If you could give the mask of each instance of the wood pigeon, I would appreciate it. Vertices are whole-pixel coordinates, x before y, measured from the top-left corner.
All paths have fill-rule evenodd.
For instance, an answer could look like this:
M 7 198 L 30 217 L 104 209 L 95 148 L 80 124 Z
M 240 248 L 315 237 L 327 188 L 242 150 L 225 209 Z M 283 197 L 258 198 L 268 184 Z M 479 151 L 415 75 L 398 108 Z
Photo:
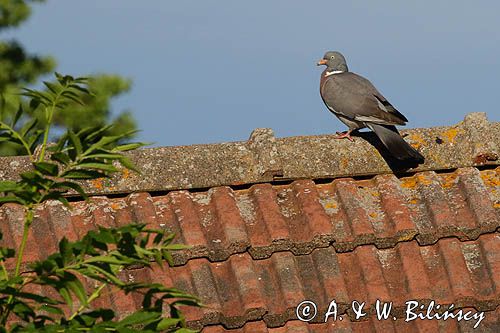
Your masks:
M 367 127 L 373 131 L 393 156 L 400 160 L 424 163 L 424 157 L 401 137 L 395 125 L 405 125 L 408 119 L 397 110 L 386 99 L 373 85 L 370 81 L 361 76 L 349 71 L 344 57 L 340 52 L 330 51 L 316 64 L 328 66 L 321 74 L 320 85 L 320 94 L 327 108 L 348 126 L 349 130 L 342 133 L 337 132 L 337 139 L 346 138 L 353 141 L 350 135 L 353 131 Z

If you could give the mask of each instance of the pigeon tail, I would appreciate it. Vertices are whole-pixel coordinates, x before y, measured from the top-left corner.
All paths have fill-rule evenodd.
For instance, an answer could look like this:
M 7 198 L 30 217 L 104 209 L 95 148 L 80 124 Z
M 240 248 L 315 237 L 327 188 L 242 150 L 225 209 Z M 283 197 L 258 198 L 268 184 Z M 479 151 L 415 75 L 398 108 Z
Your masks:
M 425 158 L 415 149 L 404 140 L 400 135 L 398 131 L 395 126 L 391 125 L 383 125 L 371 123 L 366 123 L 367 127 L 369 127 L 378 137 L 391 154 L 396 158 L 400 160 L 411 160 L 416 162 L 420 164 L 424 162 Z

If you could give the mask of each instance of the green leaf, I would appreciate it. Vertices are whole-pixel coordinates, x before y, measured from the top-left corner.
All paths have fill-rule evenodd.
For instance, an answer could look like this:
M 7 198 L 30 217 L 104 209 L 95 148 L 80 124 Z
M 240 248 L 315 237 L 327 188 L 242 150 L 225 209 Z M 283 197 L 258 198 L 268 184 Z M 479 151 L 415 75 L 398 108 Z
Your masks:
M 162 253 L 163 257 L 171 267 L 174 266 L 174 262 L 171 252 L 167 250 L 162 250 Z
M 99 273 L 106 279 L 115 285 L 119 286 L 123 286 L 124 282 L 122 281 L 115 275 L 113 273 L 93 264 L 88 264 L 90 265 L 85 265 L 86 267 L 95 271 Z
M 85 306 L 88 302 L 88 298 L 83 285 L 79 279 L 71 273 L 65 272 L 64 276 L 65 280 L 64 282 L 67 287 L 74 293 L 80 302 L 81 304 L 85 304 Z
M 87 155 L 81 160 L 95 159 L 99 159 L 116 160 L 122 159 L 124 156 L 120 154 L 104 153 L 99 153 L 95 154 Z
M 11 124 L 11 126 L 13 129 L 22 115 L 23 115 L 24 111 L 22 104 L 23 103 L 20 103 L 17 111 L 16 112 Z
M 80 139 L 73 131 L 69 130 L 68 131 L 68 137 L 70 141 L 75 149 L 78 156 L 82 154 L 82 145 Z
M 119 160 L 119 161 L 122 166 L 130 170 L 132 170 L 136 172 L 140 173 L 140 172 L 136 167 L 130 160 L 128 157 L 124 156 Z
M 53 184 L 51 188 L 70 189 L 72 189 L 82 196 L 82 198 L 87 199 L 88 197 L 84 190 L 83 189 L 78 183 L 68 181 L 64 181 L 62 182 L 58 182 Z
M 118 140 L 122 138 L 122 135 L 117 135 L 119 136 L 105 136 L 99 139 L 99 141 L 92 145 L 85 151 L 84 155 L 90 154 L 93 151 L 97 149 L 103 148 L 107 145 L 118 141 Z
M 68 165 L 71 161 L 70 157 L 66 154 L 61 152 L 57 152 L 53 154 L 51 154 L 50 158 L 53 160 L 58 162 L 64 165 Z
M 26 88 L 23 88 L 23 92 L 20 94 L 33 99 L 31 100 L 35 100 L 39 103 L 46 105 L 52 103 L 53 96 L 51 92 L 48 92 L 38 91 Z
M 5 259 L 12 258 L 15 256 L 15 250 L 11 248 L 1 247 L 0 248 L 0 261 L 4 261 Z
M 165 235 L 163 232 L 158 232 L 154 238 L 152 243 L 156 245 L 160 243 Z
M 26 303 L 22 302 L 18 300 L 16 304 L 14 306 L 12 312 L 24 320 L 28 320 L 29 317 L 34 317 L 35 313 L 33 309 Z
M 25 205 L 26 203 L 26 201 L 16 196 L 13 196 L 12 195 L 8 196 L 0 197 L 0 204 L 3 203 L 18 203 L 22 205 Z
M 63 195 L 64 194 L 58 191 L 52 191 L 42 196 L 42 197 L 40 201 L 52 200 L 56 200 L 61 202 L 64 206 L 69 208 L 71 206 L 70 205 L 68 201 Z
M 182 305 L 189 306 L 198 306 L 200 305 L 198 301 L 197 300 L 185 299 L 180 299 L 182 300 L 177 300 L 171 303 L 172 306 Z
M 60 315 L 64 315 L 64 312 L 59 308 L 55 306 L 44 304 L 39 308 L 40 311 L 44 311 L 51 314 Z
M 78 77 L 74 79 L 74 82 L 78 83 L 85 84 L 89 81 L 89 78 L 87 77 Z
M 82 100 L 74 96 L 70 92 L 66 92 L 62 94 L 65 98 L 69 99 L 78 104 L 83 106 L 84 105 L 85 105 Z
M 53 176 L 57 176 L 59 171 L 58 169 L 58 165 L 53 163 L 45 162 L 36 162 L 32 164 L 36 170 L 40 172 L 44 175 Z
M 88 237 L 90 237 L 93 239 L 103 243 L 112 244 L 116 243 L 116 239 L 114 229 L 109 229 L 101 227 L 100 226 L 98 232 L 92 231 L 88 233 Z
M 175 333 L 198 333 L 198 331 L 185 328 L 178 328 L 180 329 L 176 329 Z
M 161 331 L 170 328 L 174 327 L 179 324 L 182 320 L 181 318 L 164 318 L 158 323 L 157 328 L 157 329 Z
M 35 149 L 39 141 L 38 141 L 44 132 L 45 131 L 40 129 L 35 131 L 29 136 L 29 138 L 27 141 L 28 144 L 30 149 L 30 152 L 33 152 Z
M 94 256 L 96 257 L 91 257 L 85 260 L 85 263 L 106 263 L 116 265 L 125 265 L 134 262 L 134 260 L 133 259 L 127 260 L 122 260 L 115 257 L 109 256 Z
M 64 90 L 61 94 L 61 95 L 66 97 L 67 96 L 72 96 L 76 98 L 79 98 L 79 94 L 77 94 L 77 93 L 73 91 L 68 88 L 69 89 Z
M 58 304 L 59 302 L 51 298 L 37 294 L 26 292 L 21 292 L 17 290 L 12 294 L 18 298 L 23 298 L 23 299 L 36 301 L 37 303 Z
M 119 323 L 119 327 L 123 327 L 135 325 L 146 325 L 161 318 L 161 312 L 138 311 L 126 317 L 122 320 Z
M 95 179 L 99 178 L 106 177 L 106 174 L 93 170 L 84 170 L 75 169 L 64 172 L 61 176 L 68 179 Z
M 38 119 L 34 118 L 33 119 L 29 121 L 20 129 L 19 133 L 21 137 L 25 137 L 31 130 L 35 128 L 38 123 Z
M 91 95 L 91 93 L 88 89 L 77 84 L 72 84 L 68 87 L 81 91 L 80 92 L 84 93 L 88 95 Z
M 52 93 L 57 94 L 60 88 L 55 85 L 55 84 L 45 81 L 43 81 L 43 83 Z
M 111 164 L 99 163 L 81 163 L 77 165 L 79 168 L 88 169 L 94 169 L 102 171 L 113 172 L 115 172 L 119 170 Z
M 134 150 L 149 144 L 147 143 L 130 143 L 126 144 L 120 145 L 112 149 L 112 151 L 125 151 Z
M 162 255 L 160 251 L 154 251 L 154 259 L 158 266 L 162 269 L 163 269 L 163 259 Z
M 40 101 L 37 99 L 32 99 L 29 104 L 29 105 L 32 110 L 36 110 L 40 104 Z
M 66 303 L 71 309 L 73 302 L 71 296 L 67 288 L 66 287 L 62 287 L 57 290 Z
M 10 181 L 6 180 L 7 181 L 0 181 L 0 192 L 7 192 L 19 190 L 22 188 L 18 183 L 14 181 Z
M 87 129 L 89 133 L 86 140 L 91 141 L 97 138 L 102 135 L 111 128 L 114 126 L 111 124 L 109 125 L 107 125 L 100 128 L 92 127 L 87 128 L 86 131 Z
M 188 249 L 192 248 L 191 247 L 191 246 L 183 244 L 170 244 L 166 246 L 165 245 L 165 249 L 173 251 Z

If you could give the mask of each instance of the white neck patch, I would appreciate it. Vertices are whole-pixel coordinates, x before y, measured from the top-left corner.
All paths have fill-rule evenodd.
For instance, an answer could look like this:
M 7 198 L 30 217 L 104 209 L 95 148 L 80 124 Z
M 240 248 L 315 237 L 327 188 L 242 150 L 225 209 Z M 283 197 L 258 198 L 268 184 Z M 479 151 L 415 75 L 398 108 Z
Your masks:
M 325 77 L 326 77 L 336 74 L 343 73 L 345 72 L 340 70 L 337 70 L 329 72 L 328 71 L 325 73 Z

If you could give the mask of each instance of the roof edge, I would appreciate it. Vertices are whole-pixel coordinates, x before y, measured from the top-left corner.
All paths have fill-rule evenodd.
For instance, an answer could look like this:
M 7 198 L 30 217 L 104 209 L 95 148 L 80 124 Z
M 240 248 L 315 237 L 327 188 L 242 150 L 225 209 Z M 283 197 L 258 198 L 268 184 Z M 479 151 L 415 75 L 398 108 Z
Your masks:
M 152 192 L 185 189 L 201 189 L 225 185 L 232 186 L 283 180 L 308 179 L 330 179 L 343 177 L 366 176 L 389 173 L 445 170 L 471 166 L 500 165 L 500 122 L 489 122 L 485 113 L 469 113 L 463 121 L 453 126 L 411 129 L 400 131 L 406 140 L 426 157 L 425 163 L 413 168 L 392 159 L 385 153 L 379 142 L 372 133 L 360 133 L 361 138 L 356 138 L 355 143 L 344 140 L 334 140 L 332 135 L 304 136 L 276 138 L 272 129 L 260 128 L 253 131 L 248 141 L 213 144 L 151 148 L 142 149 L 127 153 L 142 173 L 137 174 L 124 169 L 111 178 L 82 182 L 84 189 L 91 195 L 121 194 L 142 191 Z M 13 180 L 18 178 L 20 173 L 29 170 L 31 166 L 26 155 L 17 157 L 0 157 L 0 180 Z

